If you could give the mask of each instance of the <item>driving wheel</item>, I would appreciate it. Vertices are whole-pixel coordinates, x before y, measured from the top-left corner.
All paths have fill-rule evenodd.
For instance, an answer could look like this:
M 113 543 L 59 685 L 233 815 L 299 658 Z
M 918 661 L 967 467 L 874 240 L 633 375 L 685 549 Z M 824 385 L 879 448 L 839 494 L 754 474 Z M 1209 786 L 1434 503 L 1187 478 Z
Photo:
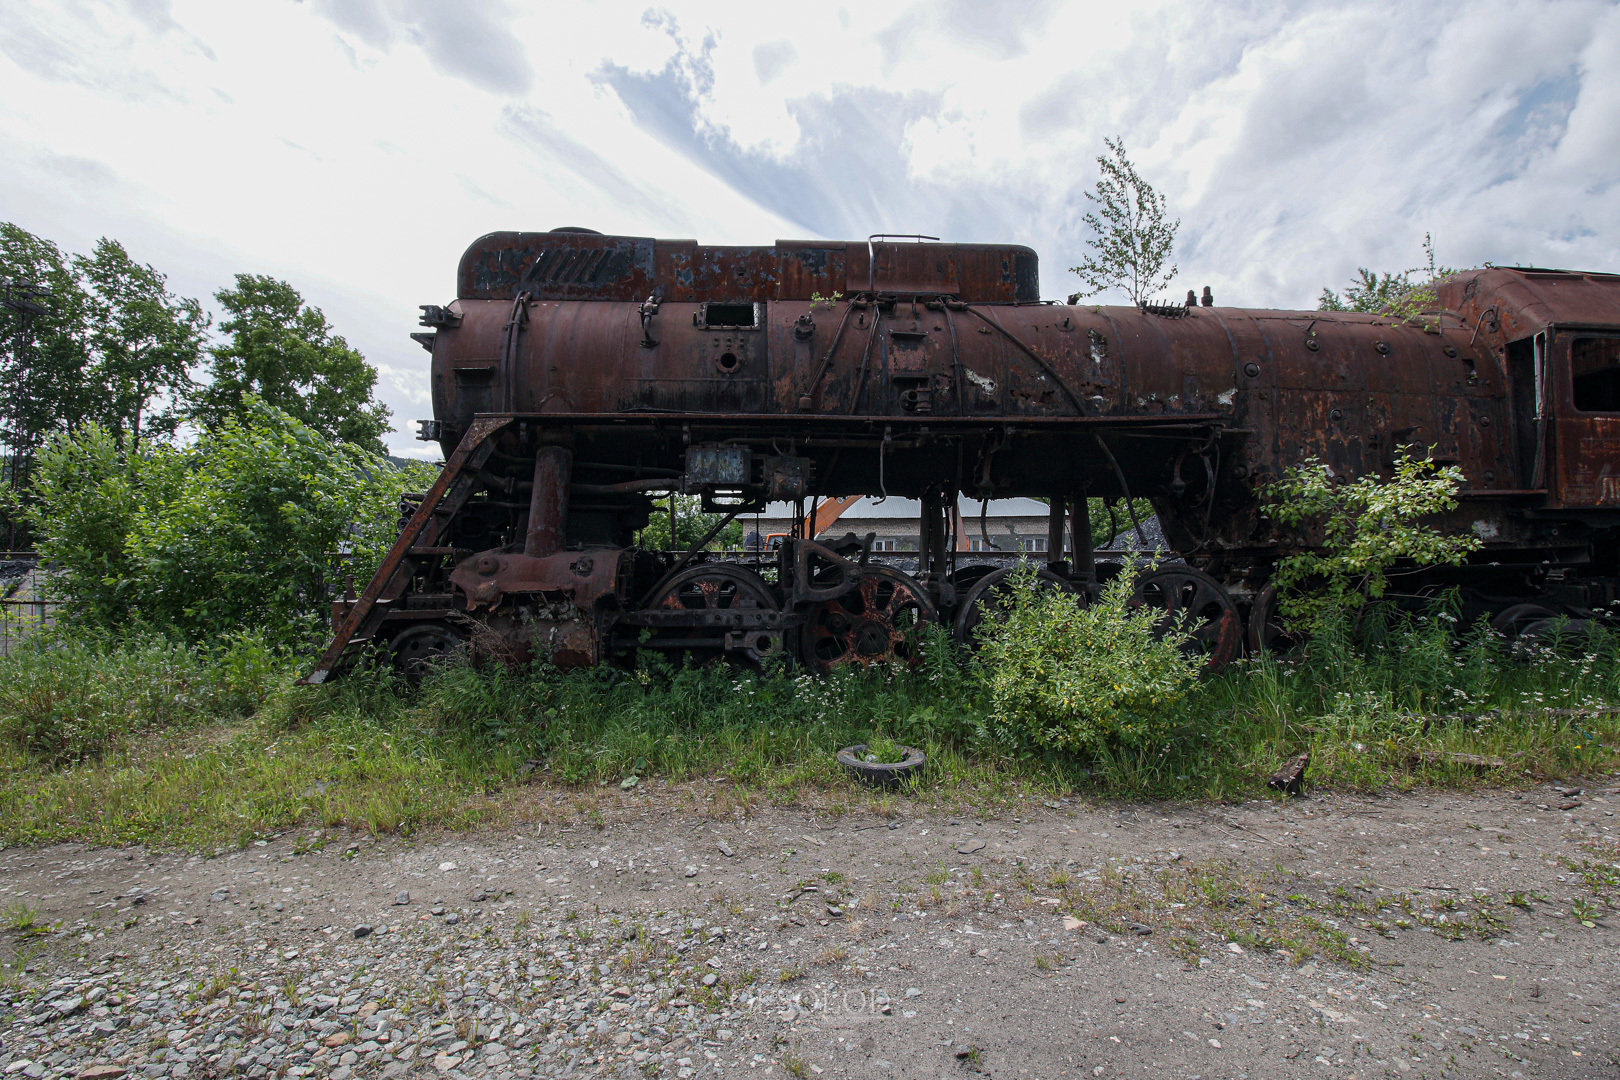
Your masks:
M 726 564 L 703 564 L 686 568 L 657 585 L 642 606 L 647 609 L 692 612 L 697 616 L 691 626 L 659 628 L 644 647 L 718 655 L 726 650 L 727 629 L 702 625 L 701 613 L 728 611 L 778 611 L 779 606 L 766 582 L 757 573 L 742 567 Z M 736 631 L 733 637 L 740 647 L 732 650 L 757 661 L 780 651 L 782 638 L 779 630 Z
M 1189 636 L 1183 646 L 1186 652 L 1204 657 L 1203 671 L 1207 674 L 1218 672 L 1238 657 L 1242 647 L 1242 620 L 1230 595 L 1220 583 L 1206 573 L 1187 566 L 1171 565 L 1144 572 L 1139 578 L 1131 600 L 1133 606 L 1150 606 L 1161 613 L 1156 622 L 1157 633 L 1165 634 L 1177 629 Z
M 1246 630 L 1246 642 L 1251 656 L 1268 653 L 1278 656 L 1289 656 L 1297 654 L 1305 646 L 1306 636 L 1302 631 L 1290 627 L 1280 614 L 1278 607 L 1278 594 L 1275 585 L 1268 583 L 1257 594 L 1252 604 Z
M 425 622 L 410 626 L 397 633 L 390 639 L 388 648 L 395 671 L 406 678 L 413 685 L 419 683 L 431 666 L 450 658 L 465 641 L 464 635 L 443 622 Z
M 838 598 L 812 604 L 801 637 L 801 656 L 808 667 L 821 674 L 836 667 L 851 664 L 867 667 L 873 664 L 895 662 L 912 665 L 920 661 L 920 639 L 923 628 L 937 618 L 934 607 L 919 585 L 907 575 L 884 566 L 867 566 L 853 589 Z

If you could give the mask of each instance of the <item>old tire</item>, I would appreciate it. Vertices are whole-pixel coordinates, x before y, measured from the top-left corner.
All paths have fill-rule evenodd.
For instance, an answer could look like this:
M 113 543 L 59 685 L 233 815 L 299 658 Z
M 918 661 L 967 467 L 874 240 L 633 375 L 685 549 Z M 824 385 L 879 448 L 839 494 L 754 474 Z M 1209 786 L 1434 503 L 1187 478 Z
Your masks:
M 839 764 L 861 782 L 875 786 L 890 786 L 898 784 L 904 778 L 918 774 L 926 761 L 926 755 L 915 747 L 902 746 L 903 760 L 897 763 L 864 762 L 863 758 L 868 748 L 866 743 L 840 749 L 836 756 Z

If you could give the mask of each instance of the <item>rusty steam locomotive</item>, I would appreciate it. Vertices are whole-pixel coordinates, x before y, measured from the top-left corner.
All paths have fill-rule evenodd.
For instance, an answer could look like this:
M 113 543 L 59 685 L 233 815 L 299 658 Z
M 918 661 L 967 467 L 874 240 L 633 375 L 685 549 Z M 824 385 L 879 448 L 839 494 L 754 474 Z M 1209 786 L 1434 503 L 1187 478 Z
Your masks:
M 1475 532 L 1484 544 L 1467 565 L 1410 572 L 1400 587 L 1413 595 L 1456 586 L 1469 609 L 1511 631 L 1549 618 L 1602 618 L 1620 587 L 1620 275 L 1500 267 L 1465 272 L 1439 284 L 1439 310 L 1413 321 L 1372 314 L 1218 308 L 1207 291 L 1184 306 L 1100 307 L 1041 301 L 1035 252 L 1025 247 L 873 239 L 729 248 L 561 229 L 482 236 L 462 256 L 453 303 L 424 307 L 419 342 L 432 353 L 433 416 L 421 436 L 441 443 L 447 462 L 372 580 L 334 608 L 335 635 L 310 678 L 321 681 L 356 643 L 373 642 L 407 664 L 476 637 L 515 658 L 545 652 L 559 664 L 590 665 L 638 647 L 757 661 L 785 652 L 817 670 L 912 656 L 918 627 L 939 620 L 967 638 L 983 598 L 1008 572 L 962 551 L 957 499 L 1026 496 L 1050 501 L 1047 583 L 1083 592 L 1122 567 L 1093 553 L 1086 497 L 1151 499 L 1175 557 L 1137 583 L 1142 600 L 1193 621 L 1212 667 L 1266 644 L 1276 625 L 1269 573 L 1288 542 L 1260 512 L 1256 490 L 1290 464 L 1315 455 L 1345 478 L 1388 470 L 1405 445 L 1461 467 L 1467 486 L 1446 528 Z M 874 558 L 867 541 L 800 535 L 744 559 L 634 546 L 659 497 L 696 493 L 721 522 L 779 500 L 804 508 L 829 495 L 895 495 L 920 500 L 919 546 L 913 573 Z

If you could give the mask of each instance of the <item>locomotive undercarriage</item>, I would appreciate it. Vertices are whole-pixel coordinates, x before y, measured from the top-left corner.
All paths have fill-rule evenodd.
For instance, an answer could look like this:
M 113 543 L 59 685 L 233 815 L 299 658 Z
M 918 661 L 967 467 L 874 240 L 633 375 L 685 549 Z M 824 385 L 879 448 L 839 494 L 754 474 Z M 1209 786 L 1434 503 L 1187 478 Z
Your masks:
M 361 594 L 334 605 L 335 637 L 311 678 L 319 682 L 354 645 L 381 644 L 405 668 L 469 642 L 477 654 L 517 663 L 542 653 L 565 666 L 624 660 L 643 650 L 759 665 L 784 656 L 812 670 L 916 659 L 920 628 L 937 622 L 969 648 L 986 602 L 995 600 L 1018 558 L 957 550 L 975 524 L 950 513 L 959 492 L 975 498 L 1039 497 L 1051 505 L 1048 550 L 1073 556 L 1039 565 L 1043 585 L 1090 596 L 1116 573 L 1137 573 L 1134 597 L 1164 612 L 1161 624 L 1188 623 L 1211 671 L 1252 650 L 1289 646 L 1268 581 L 1280 548 L 1255 539 L 1264 522 L 1219 504 L 1219 493 L 1244 476 L 1243 432 L 1203 414 L 1091 419 L 795 418 L 684 414 L 677 416 L 480 416 L 457 438 L 441 477 L 413 508 L 379 573 Z M 1517 530 L 1515 546 L 1493 545 L 1464 567 L 1396 573 L 1396 598 L 1416 604 L 1456 588 L 1466 618 L 1491 617 L 1506 633 L 1534 633 L 1605 618 L 1619 594 L 1611 522 L 1567 521 Z M 661 497 L 699 493 L 719 528 L 733 517 L 782 500 L 794 505 L 799 522 L 820 497 L 837 492 L 920 499 L 920 551 L 897 557 L 873 552 L 870 537 L 790 537 L 775 551 L 722 556 L 705 551 L 706 538 L 685 551 L 647 551 L 631 546 Z M 1147 569 L 1135 553 L 1091 551 L 1089 498 L 1151 498 L 1176 549 Z

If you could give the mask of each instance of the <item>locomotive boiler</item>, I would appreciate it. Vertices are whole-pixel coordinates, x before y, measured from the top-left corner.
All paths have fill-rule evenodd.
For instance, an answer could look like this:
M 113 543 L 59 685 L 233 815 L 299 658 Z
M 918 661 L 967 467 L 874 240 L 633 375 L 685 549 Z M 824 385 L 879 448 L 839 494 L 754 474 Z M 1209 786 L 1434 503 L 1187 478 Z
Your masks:
M 1277 632 L 1271 569 L 1302 538 L 1278 531 L 1261 512 L 1258 491 L 1290 465 L 1315 456 L 1345 480 L 1392 469 L 1397 453 L 1424 452 L 1463 471 L 1461 506 L 1440 525 L 1474 533 L 1483 545 L 1462 567 L 1406 568 L 1397 587 L 1411 597 L 1456 587 L 1467 610 L 1512 633 L 1556 619 L 1603 619 L 1620 585 L 1620 275 L 1487 267 L 1441 281 L 1438 309 L 1410 321 L 1379 314 L 1226 308 L 1188 294 L 1187 304 L 1115 307 L 1041 301 L 1036 253 L 1023 246 L 931 243 L 881 236 L 858 242 L 780 241 L 769 247 L 722 247 L 564 229 L 482 236 L 462 256 L 452 303 L 424 306 L 418 341 L 431 352 L 433 419 L 421 428 L 445 453 L 443 472 L 411 510 L 391 551 L 365 589 L 335 605 L 335 636 L 309 678 L 319 682 L 359 643 L 385 647 L 405 666 L 467 643 L 514 660 L 545 653 L 560 665 L 590 665 L 643 648 L 756 663 L 786 653 L 815 670 L 914 657 L 919 628 L 940 621 L 967 643 L 983 599 L 1003 584 L 1008 566 L 965 553 L 957 498 L 1037 497 L 1051 507 L 1044 582 L 1085 594 L 1110 575 L 1139 569 L 1093 552 L 1087 498 L 1151 500 L 1171 551 L 1136 583 L 1138 597 L 1192 623 L 1211 668 L 1269 643 Z M 648 551 L 635 542 L 662 498 L 697 494 L 718 525 L 771 503 L 792 503 L 797 521 L 830 496 L 904 496 L 921 504 L 915 569 L 899 569 L 856 535 L 837 541 L 797 531 L 775 550 L 718 557 L 701 541 L 684 550 Z

